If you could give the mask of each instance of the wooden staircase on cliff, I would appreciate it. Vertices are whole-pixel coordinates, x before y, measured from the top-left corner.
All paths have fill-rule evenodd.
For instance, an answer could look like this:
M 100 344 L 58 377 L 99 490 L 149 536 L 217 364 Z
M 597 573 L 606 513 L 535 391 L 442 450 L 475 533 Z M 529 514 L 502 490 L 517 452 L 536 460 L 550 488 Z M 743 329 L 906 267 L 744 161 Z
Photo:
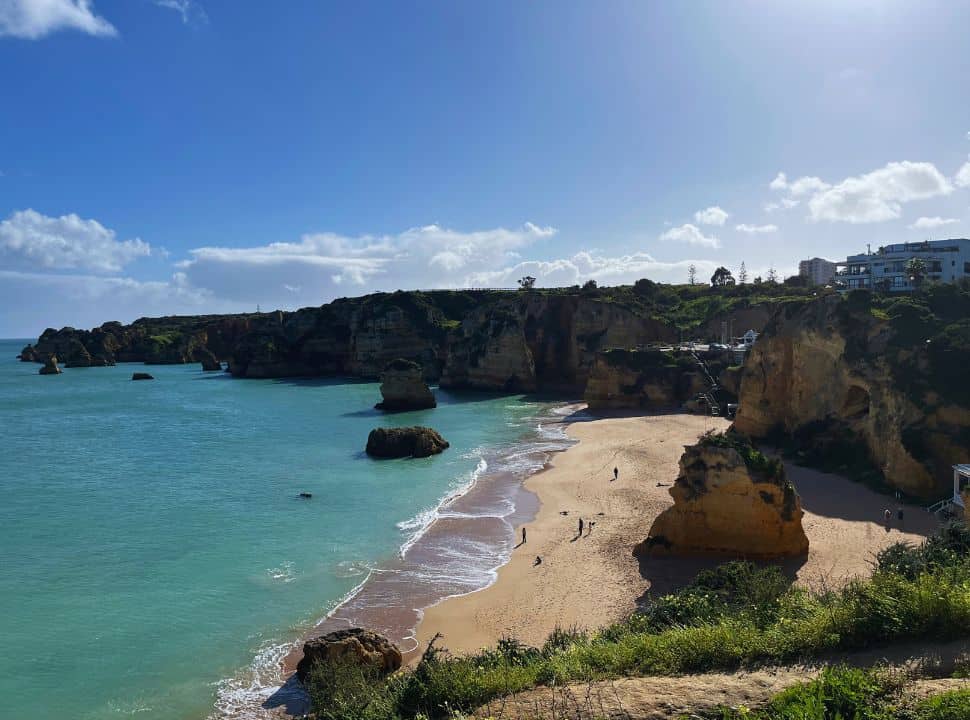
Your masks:
M 698 395 L 706 402 L 712 416 L 721 416 L 721 409 L 716 397 L 719 387 L 717 382 L 710 373 L 709 369 L 704 361 L 695 351 L 691 350 L 691 355 L 694 360 L 700 369 L 708 385 L 708 390 Z

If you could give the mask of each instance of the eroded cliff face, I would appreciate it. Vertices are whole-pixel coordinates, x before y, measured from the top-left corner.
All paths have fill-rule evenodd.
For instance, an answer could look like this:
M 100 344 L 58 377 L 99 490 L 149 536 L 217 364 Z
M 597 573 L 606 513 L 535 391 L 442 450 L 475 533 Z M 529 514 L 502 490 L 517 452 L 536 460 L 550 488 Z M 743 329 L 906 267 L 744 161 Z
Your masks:
M 894 367 L 922 350 L 894 345 L 891 324 L 874 316 L 867 308 L 854 308 L 835 295 L 815 302 L 781 307 L 755 345 L 743 367 L 735 427 L 742 433 L 763 438 L 779 430 L 790 436 L 803 436 L 810 442 L 827 443 L 827 433 L 850 431 L 859 441 L 857 451 L 867 456 L 891 485 L 915 496 L 932 497 L 944 492 L 949 482 L 949 468 L 970 450 L 963 441 L 970 429 L 969 409 L 951 405 L 934 393 L 914 399 Z
M 726 447 L 707 447 L 699 444 L 686 449 L 680 461 L 680 474 L 670 491 L 675 504 L 658 516 L 651 527 L 648 539 L 636 547 L 635 553 L 640 555 L 654 553 L 721 555 L 750 558 L 773 558 L 805 555 L 810 545 L 802 527 L 803 512 L 796 491 L 786 480 L 783 473 L 774 477 L 760 475 L 748 468 L 737 450 Z
M 668 410 L 678 408 L 699 393 L 707 389 L 707 384 L 703 375 L 687 356 L 676 356 L 656 350 L 629 350 L 615 349 L 600 353 L 593 364 L 583 398 L 591 410 L 620 409 Z

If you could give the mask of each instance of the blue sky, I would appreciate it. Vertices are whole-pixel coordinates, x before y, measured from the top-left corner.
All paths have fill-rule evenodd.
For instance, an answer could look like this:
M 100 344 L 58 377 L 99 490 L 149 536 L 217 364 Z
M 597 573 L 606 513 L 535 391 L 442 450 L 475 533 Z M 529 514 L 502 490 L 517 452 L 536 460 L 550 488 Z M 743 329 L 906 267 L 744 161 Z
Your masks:
M 0 336 L 34 336 L 47 326 L 88 326 L 145 315 L 301 307 L 379 289 L 508 285 L 528 273 L 545 285 L 629 282 L 643 276 L 682 283 L 692 262 L 703 276 L 718 265 L 791 273 L 804 256 L 844 257 L 870 244 L 970 235 L 970 50 L 966 42 L 970 3 L 882 2 L 356 2 L 196 0 L 0 0 Z

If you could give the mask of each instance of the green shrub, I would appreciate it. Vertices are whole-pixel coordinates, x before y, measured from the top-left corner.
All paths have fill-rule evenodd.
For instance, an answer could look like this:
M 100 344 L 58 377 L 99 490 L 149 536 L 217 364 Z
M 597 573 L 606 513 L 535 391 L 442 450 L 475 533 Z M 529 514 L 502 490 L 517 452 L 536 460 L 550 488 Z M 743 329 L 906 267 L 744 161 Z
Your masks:
M 950 691 L 927 698 L 917 705 L 913 714 L 913 720 L 967 720 L 970 716 L 970 689 L 960 689 Z

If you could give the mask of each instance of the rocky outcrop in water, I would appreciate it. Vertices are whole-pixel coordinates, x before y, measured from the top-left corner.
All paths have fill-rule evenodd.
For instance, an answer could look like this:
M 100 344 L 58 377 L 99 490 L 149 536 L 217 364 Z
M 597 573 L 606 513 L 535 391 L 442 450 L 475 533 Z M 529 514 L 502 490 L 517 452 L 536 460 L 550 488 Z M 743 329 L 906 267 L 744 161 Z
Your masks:
M 436 399 L 424 379 L 421 365 L 404 359 L 396 359 L 387 365 L 382 373 L 380 391 L 383 399 L 375 408 L 390 412 L 436 408 Z
M 379 458 L 403 458 L 408 457 L 421 458 L 440 453 L 449 447 L 449 443 L 436 431 L 430 428 L 418 426 L 398 428 L 377 428 L 371 431 L 368 437 L 366 448 L 366 453 L 371 456 Z
M 196 358 L 201 364 L 203 371 L 220 371 L 223 369 L 221 363 L 212 351 L 207 348 L 203 347 L 196 350 L 195 355 Z
M 724 555 L 751 558 L 772 558 L 804 555 L 808 550 L 808 540 L 802 527 L 802 510 L 796 490 L 786 481 L 782 464 L 770 462 L 749 447 L 745 449 L 742 441 L 723 441 L 712 436 L 686 449 L 680 461 L 680 474 L 670 491 L 675 504 L 658 516 L 651 527 L 648 539 L 636 547 L 635 553 L 642 555 L 657 552 L 679 554 Z M 752 460 L 746 461 L 731 442 L 736 442 Z
M 58 358 L 53 354 L 48 356 L 43 367 L 39 371 L 39 375 L 53 375 L 62 373 L 62 371 L 58 365 Z
M 151 374 L 142 372 L 133 373 L 131 380 L 135 381 L 150 380 L 154 380 L 154 378 Z
M 931 302 L 939 293 L 938 313 L 950 312 L 956 321 L 951 332 L 944 317 L 933 317 L 912 298 L 892 299 L 888 311 L 874 312 L 869 293 L 851 293 L 844 300 L 835 295 L 806 303 L 791 303 L 780 308 L 753 347 L 743 368 L 736 428 L 753 437 L 783 436 L 794 439 L 808 453 L 829 461 L 842 456 L 849 465 L 856 459 L 867 459 L 891 485 L 910 494 L 930 498 L 946 492 L 951 479 L 950 465 L 966 461 L 970 440 L 970 403 L 965 381 L 966 347 L 960 350 L 959 335 L 970 336 L 964 308 L 970 299 L 951 286 L 932 289 Z
M 373 672 L 379 678 L 390 674 L 399 670 L 402 664 L 402 653 L 396 645 L 382 635 L 360 628 L 352 628 L 337 631 L 306 641 L 303 647 L 303 657 L 297 665 L 296 673 L 301 682 L 306 682 L 313 667 L 318 664 L 347 663 L 365 668 Z

